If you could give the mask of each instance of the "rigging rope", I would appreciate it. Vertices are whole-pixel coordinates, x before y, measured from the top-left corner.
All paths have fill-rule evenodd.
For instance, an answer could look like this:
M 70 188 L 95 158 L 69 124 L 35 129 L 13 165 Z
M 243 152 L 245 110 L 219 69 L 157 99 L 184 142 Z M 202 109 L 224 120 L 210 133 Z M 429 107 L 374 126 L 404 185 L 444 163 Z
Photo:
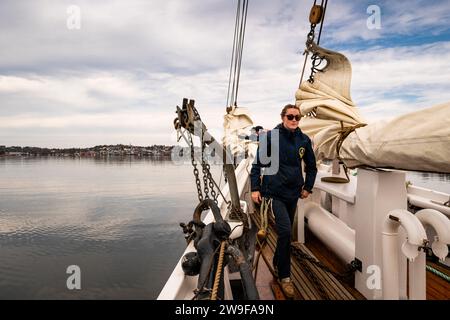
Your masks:
M 259 259 L 262 255 L 264 259 L 263 250 L 267 243 L 268 217 L 268 211 L 272 212 L 272 198 L 263 198 L 260 209 L 260 227 L 258 233 L 257 231 L 256 239 L 259 249 L 258 253 L 256 257 L 253 269 L 255 271 L 254 275 L 254 279 L 256 280 L 258 271 Z
M 212 293 L 211 300 L 217 300 L 217 295 L 219 287 L 221 277 L 223 268 L 224 256 L 226 241 L 222 241 L 220 247 L 219 258 L 217 267 L 216 272 Z
M 322 17 L 320 23 L 319 35 L 318 36 L 317 45 L 319 45 L 323 26 L 323 22 L 325 18 L 326 8 L 327 8 L 328 0 L 325 0 L 325 5 L 323 0 L 322 0 L 321 7 L 323 8 L 323 12 Z
M 241 65 L 242 63 L 242 56 L 244 43 L 248 6 L 248 0 L 238 0 L 236 15 L 235 28 L 233 42 L 232 56 L 230 65 L 229 78 L 226 107 L 237 106 L 237 100 L 239 85 Z
M 310 47 L 313 42 L 315 38 L 315 29 L 318 24 L 320 24 L 320 27 L 318 35 L 317 45 L 319 45 L 323 26 L 328 0 L 322 0 L 320 5 L 316 5 L 317 1 L 318 0 L 314 0 L 314 3 L 311 9 L 309 19 L 311 24 L 310 26 L 310 30 L 307 36 L 306 47 L 304 53 L 305 57 L 303 65 L 299 84 L 299 88 L 300 88 L 303 78 L 306 65 L 310 51 Z M 312 82 L 314 81 L 313 77 L 318 67 L 321 63 L 323 59 L 318 56 L 313 52 L 313 54 L 311 57 L 312 64 L 311 69 L 311 73 L 308 81 Z
M 205 279 L 201 285 L 199 290 L 197 287 L 194 291 L 194 295 L 191 300 L 196 300 L 200 293 L 205 292 L 211 291 L 211 289 L 207 288 L 205 288 L 205 286 L 209 278 L 210 277 L 205 277 Z M 213 268 L 214 263 L 215 259 L 214 260 L 216 253 L 220 250 L 221 246 L 217 246 L 217 247 L 214 252 L 211 256 L 208 266 L 208 274 L 210 274 Z
M 426 270 L 431 272 L 436 275 L 450 283 L 450 276 L 432 267 L 428 265 L 426 265 Z

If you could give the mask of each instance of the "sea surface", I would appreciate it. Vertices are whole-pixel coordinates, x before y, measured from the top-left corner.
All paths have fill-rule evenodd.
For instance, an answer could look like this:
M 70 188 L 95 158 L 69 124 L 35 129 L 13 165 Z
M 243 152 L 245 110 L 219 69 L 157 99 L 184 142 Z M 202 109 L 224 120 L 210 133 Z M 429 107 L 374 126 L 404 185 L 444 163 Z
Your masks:
M 186 246 L 179 222 L 188 222 L 198 201 L 191 165 L 176 165 L 169 160 L 163 161 L 125 157 L 121 158 L 99 159 L 43 158 L 0 158 L 0 299 L 156 299 Z M 407 177 L 414 184 L 450 193 L 450 175 L 411 173 Z M 80 289 L 69 290 L 66 284 L 74 271 L 67 272 L 68 266 L 80 267 Z M 220 180 L 220 167 L 212 167 L 215 177 Z

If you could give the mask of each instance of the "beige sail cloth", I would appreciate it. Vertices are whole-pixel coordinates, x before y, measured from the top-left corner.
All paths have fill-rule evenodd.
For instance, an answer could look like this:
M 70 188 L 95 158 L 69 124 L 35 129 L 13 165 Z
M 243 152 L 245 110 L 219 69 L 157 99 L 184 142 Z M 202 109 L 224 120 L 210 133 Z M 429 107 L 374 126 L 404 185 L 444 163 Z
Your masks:
M 315 153 L 318 160 L 325 159 L 334 159 L 338 156 L 337 151 L 337 143 L 342 143 L 339 152 L 339 156 L 347 166 L 354 167 L 366 165 L 374 167 L 391 168 L 407 170 L 426 171 L 450 173 L 450 127 L 448 121 L 450 117 L 450 102 L 427 109 L 407 114 L 387 122 L 378 122 L 366 126 L 350 96 L 351 66 L 347 58 L 339 53 L 315 46 L 311 48 L 328 62 L 321 72 L 316 73 L 313 84 L 306 81 L 302 83 L 296 94 L 296 105 L 300 107 L 302 115 L 308 115 L 301 120 L 299 126 L 312 140 Z
M 337 157 L 337 144 L 343 133 L 343 129 L 348 130 L 365 125 L 365 122 L 359 113 L 350 96 L 351 68 L 350 62 L 344 55 L 313 45 L 311 50 L 325 59 L 326 65 L 322 70 L 316 73 L 313 84 L 305 80 L 296 93 L 296 105 L 300 107 L 301 115 L 306 115 L 300 122 L 300 127 L 313 141 L 313 145 L 317 160 L 328 159 L 333 159 Z
M 251 118 L 247 109 L 240 107 L 233 107 L 224 117 L 224 125 L 223 123 L 224 130 L 223 145 L 231 150 L 233 155 L 243 154 L 249 150 L 249 145 L 256 145 L 256 142 L 244 138 L 250 133 L 250 128 L 253 124 Z M 251 148 L 252 150 L 255 148 Z
M 368 165 L 374 167 L 393 168 L 407 170 L 446 173 L 450 173 L 450 102 L 398 117 L 388 122 L 379 122 L 371 124 L 366 127 L 358 129 L 346 138 L 341 148 L 340 156 L 349 167 L 355 167 L 363 165 Z

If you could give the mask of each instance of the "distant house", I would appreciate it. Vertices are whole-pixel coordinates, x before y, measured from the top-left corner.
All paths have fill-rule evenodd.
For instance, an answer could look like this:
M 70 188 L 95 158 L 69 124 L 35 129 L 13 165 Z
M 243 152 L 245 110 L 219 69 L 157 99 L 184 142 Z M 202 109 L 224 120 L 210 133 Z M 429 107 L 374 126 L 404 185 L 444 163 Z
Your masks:
M 22 156 L 22 152 L 6 152 L 6 155 L 9 156 Z

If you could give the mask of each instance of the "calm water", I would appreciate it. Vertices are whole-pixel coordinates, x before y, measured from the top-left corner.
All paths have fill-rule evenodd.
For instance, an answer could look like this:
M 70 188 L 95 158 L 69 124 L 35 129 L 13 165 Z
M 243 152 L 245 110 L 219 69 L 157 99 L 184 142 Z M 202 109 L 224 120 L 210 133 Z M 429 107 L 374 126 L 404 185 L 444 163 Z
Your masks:
M 2 159 L 0 161 L 0 299 L 155 299 L 159 293 L 185 248 L 185 242 L 178 223 L 188 221 L 197 202 L 191 166 L 176 166 L 171 162 L 129 159 L 117 160 L 71 159 Z M 408 178 L 415 184 L 450 193 L 450 175 L 409 174 Z M 66 286 L 67 277 L 66 270 L 69 265 L 78 265 L 81 269 L 81 290 L 68 290 Z
M 185 242 L 178 223 L 188 221 L 196 204 L 192 172 L 189 166 L 175 166 L 170 161 L 158 162 L 147 160 L 122 160 L 110 161 L 87 159 L 0 159 L 0 299 L 94 298 L 101 299 L 155 299 L 185 248 Z M 66 286 L 66 268 L 70 265 L 78 265 L 81 269 L 81 290 L 68 290 Z

